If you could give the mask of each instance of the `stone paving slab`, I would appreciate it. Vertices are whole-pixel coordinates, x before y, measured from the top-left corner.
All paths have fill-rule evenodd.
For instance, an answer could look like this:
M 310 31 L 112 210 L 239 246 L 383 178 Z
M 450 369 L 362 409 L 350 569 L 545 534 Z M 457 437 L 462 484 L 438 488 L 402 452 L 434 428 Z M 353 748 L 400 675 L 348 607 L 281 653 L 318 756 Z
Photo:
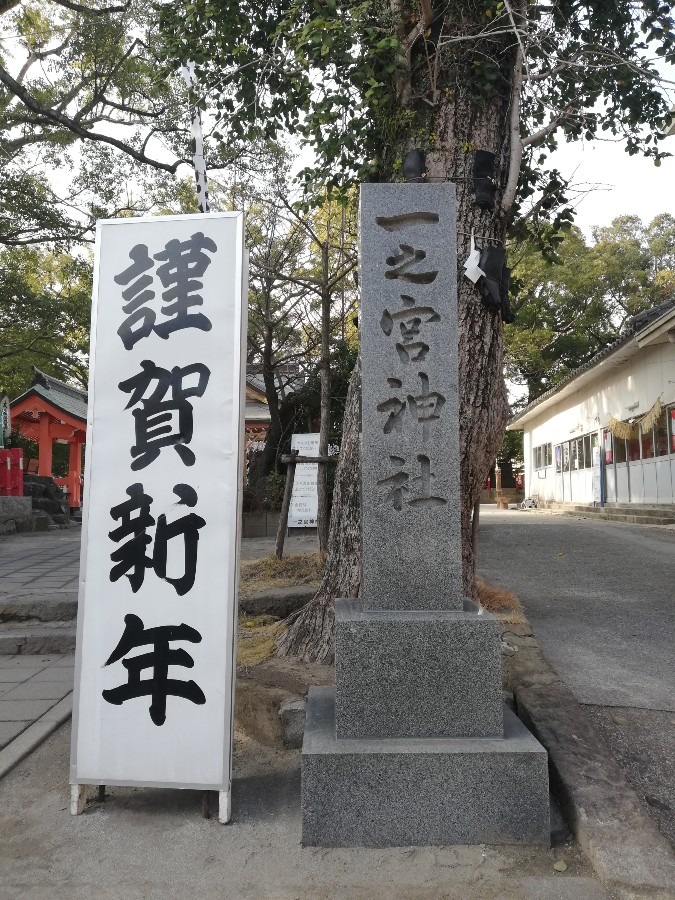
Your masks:
M 1 749 L 11 742 L 14 738 L 27 728 L 32 723 L 29 721 L 19 721 L 17 722 L 0 722 L 0 749 Z
M 37 682 L 64 682 L 70 684 L 70 689 L 72 689 L 74 674 L 74 664 L 68 667 L 56 665 L 51 666 L 47 669 L 41 671 L 32 678 Z
M 23 682 L 19 682 L 13 681 L 15 682 L 0 682 L 0 697 L 3 696 Z
M 21 721 L 32 721 L 43 715 L 54 703 L 50 700 L 10 700 L 3 698 L 0 702 L 0 721 L 8 722 Z
M 1 697 L 0 702 L 46 700 L 61 700 L 69 690 L 71 686 L 65 678 L 61 680 L 38 680 L 34 678 L 18 685 Z
M 11 748 L 21 736 L 21 747 L 30 745 L 22 735 L 37 722 L 43 722 L 34 732 L 40 741 L 53 729 L 53 712 L 73 690 L 74 656 L 33 655 L 29 656 L 0 656 L 0 751 L 6 747 L 10 759 L 14 760 L 17 755 Z
M 24 667 L 9 670 L 0 668 L 0 683 L 8 682 L 13 683 L 21 682 L 27 680 L 43 670 L 39 668 L 32 668 Z

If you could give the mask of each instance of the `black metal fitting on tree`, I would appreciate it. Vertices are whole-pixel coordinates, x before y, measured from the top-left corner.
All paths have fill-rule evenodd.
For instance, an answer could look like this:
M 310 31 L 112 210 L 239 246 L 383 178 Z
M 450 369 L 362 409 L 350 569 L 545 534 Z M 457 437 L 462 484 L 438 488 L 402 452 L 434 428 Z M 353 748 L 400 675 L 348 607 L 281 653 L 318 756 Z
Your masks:
M 476 205 L 482 209 L 493 209 L 495 204 L 496 183 L 494 179 L 495 161 L 495 154 L 482 150 L 476 150 L 474 155 L 473 176 L 475 199 Z
M 478 281 L 478 287 L 485 307 L 502 310 L 502 296 L 501 289 L 506 248 L 495 246 L 482 248 L 480 255 L 479 266 L 484 273 Z
M 416 147 L 407 153 L 403 162 L 403 173 L 407 182 L 424 183 L 427 179 L 426 160 L 424 152 Z

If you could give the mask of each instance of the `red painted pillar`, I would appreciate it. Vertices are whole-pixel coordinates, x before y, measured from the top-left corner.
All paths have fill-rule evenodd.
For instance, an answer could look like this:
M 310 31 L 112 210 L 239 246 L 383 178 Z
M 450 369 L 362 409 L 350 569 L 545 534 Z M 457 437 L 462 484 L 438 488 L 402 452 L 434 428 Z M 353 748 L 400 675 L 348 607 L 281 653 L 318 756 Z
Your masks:
M 41 413 L 39 423 L 39 448 L 38 475 L 52 476 L 52 437 L 50 432 L 51 418 L 47 413 Z
M 81 504 L 81 444 L 76 438 L 69 443 L 69 467 L 68 476 L 69 504 L 71 508 L 79 508 Z

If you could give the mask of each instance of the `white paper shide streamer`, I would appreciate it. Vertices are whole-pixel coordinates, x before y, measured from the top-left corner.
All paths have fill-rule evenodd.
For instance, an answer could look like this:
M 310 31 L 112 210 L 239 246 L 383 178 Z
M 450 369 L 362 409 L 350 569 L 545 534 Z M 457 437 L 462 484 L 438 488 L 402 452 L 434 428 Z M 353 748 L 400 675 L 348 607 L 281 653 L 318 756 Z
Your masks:
M 210 212 L 206 168 L 204 158 L 202 124 L 200 110 L 196 103 L 191 102 L 190 109 L 193 159 L 198 203 L 200 212 Z M 195 64 L 191 61 L 181 67 L 182 77 L 191 93 L 195 83 Z

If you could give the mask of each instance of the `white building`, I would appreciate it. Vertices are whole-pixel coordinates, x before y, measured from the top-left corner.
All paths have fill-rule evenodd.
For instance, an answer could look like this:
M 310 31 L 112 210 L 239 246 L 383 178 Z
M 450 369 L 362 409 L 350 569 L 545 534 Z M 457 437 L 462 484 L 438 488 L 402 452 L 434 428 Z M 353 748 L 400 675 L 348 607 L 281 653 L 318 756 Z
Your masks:
M 524 430 L 525 496 L 538 498 L 541 505 L 553 501 L 567 503 L 586 504 L 602 500 L 607 503 L 675 504 L 675 302 L 670 302 L 633 318 L 627 331 L 613 344 L 528 406 L 509 423 L 508 430 Z

